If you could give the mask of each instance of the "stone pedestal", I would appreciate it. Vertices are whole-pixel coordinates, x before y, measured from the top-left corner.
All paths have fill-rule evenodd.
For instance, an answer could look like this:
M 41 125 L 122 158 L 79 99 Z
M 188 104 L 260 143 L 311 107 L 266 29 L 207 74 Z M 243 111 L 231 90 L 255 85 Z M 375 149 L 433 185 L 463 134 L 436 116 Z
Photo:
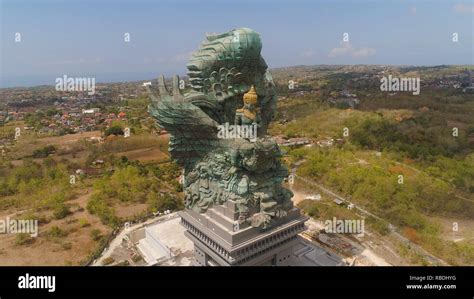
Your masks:
M 242 225 L 238 223 L 238 214 L 234 201 L 228 201 L 223 205 L 215 205 L 202 214 L 187 209 L 180 212 L 181 223 L 186 229 L 185 235 L 194 242 L 195 266 L 253 266 L 266 265 L 270 266 L 289 265 L 290 257 L 297 240 L 297 235 L 304 230 L 304 223 L 308 218 L 300 214 L 299 209 L 295 208 L 289 210 L 287 216 L 281 219 L 271 228 L 264 230 L 246 224 Z

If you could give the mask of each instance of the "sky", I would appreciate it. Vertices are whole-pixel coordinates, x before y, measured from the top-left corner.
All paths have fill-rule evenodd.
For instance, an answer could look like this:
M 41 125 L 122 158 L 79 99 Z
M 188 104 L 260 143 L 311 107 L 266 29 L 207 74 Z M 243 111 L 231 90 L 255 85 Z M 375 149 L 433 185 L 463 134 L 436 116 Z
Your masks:
M 426 0 L 415 1 L 339 0 L 312 1 L 296 0 L 229 0 L 225 1 L 197 0 L 154 1 L 148 0 L 0 0 L 0 87 L 29 86 L 45 84 L 54 85 L 57 77 L 95 77 L 97 82 L 127 81 L 151 79 L 163 73 L 167 76 L 186 73 L 185 66 L 192 52 L 197 50 L 207 33 L 222 33 L 241 26 L 251 28 L 260 33 L 263 45 L 262 54 L 270 68 L 299 65 L 334 64 L 432 65 L 449 64 L 474 64 L 474 1 Z M 349 42 L 343 42 L 344 33 L 348 33 Z M 130 37 L 130 42 L 125 42 L 126 32 Z M 456 32 L 457 42 L 452 41 Z

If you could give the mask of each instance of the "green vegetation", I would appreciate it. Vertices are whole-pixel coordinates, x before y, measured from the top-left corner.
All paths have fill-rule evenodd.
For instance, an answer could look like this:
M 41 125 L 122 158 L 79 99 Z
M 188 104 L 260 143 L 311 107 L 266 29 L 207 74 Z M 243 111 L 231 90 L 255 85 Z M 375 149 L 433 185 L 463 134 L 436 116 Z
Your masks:
M 98 229 L 93 229 L 90 234 L 92 239 L 95 241 L 98 241 L 103 238 L 101 231 Z
M 298 207 L 304 210 L 306 214 L 313 218 L 318 219 L 331 219 L 335 217 L 339 219 L 353 219 L 360 218 L 355 215 L 345 207 L 336 205 L 330 202 L 317 202 L 310 200 L 304 200 L 298 204 Z
M 388 234 L 390 231 L 389 227 L 389 223 L 386 221 L 377 219 L 371 216 L 370 216 L 366 218 L 367 224 L 378 233 L 383 236 Z
M 30 234 L 26 233 L 19 233 L 21 234 L 17 234 L 15 238 L 15 244 L 18 245 L 18 246 L 31 244 L 35 242 L 35 238 L 33 238 Z
M 45 114 L 43 112 L 39 111 L 35 113 L 27 113 L 25 116 L 25 123 L 29 126 L 33 127 L 33 128 L 38 130 L 39 129 L 42 127 L 41 121 L 45 116 Z
M 442 234 L 443 228 L 430 216 L 470 219 L 474 217 L 474 100 L 459 90 L 422 88 L 422 93 L 415 97 L 407 93 L 391 94 L 380 92 L 378 80 L 359 78 L 365 74 L 361 66 L 320 66 L 284 69 L 273 73 L 279 93 L 287 98 L 279 102 L 275 122 L 271 123 L 270 134 L 288 138 L 304 137 L 316 142 L 322 138 L 343 138 L 344 142 L 322 150 L 316 146 L 312 148 L 285 149 L 289 154 L 284 158 L 292 168 L 297 161 L 305 161 L 297 168 L 298 175 L 317 181 L 384 219 L 365 218 L 369 229 L 390 238 L 388 222 L 395 224 L 404 236 L 452 264 L 474 264 L 474 248 L 472 240 L 449 242 Z M 167 139 L 154 135 L 155 123 L 147 114 L 148 98 L 137 98 L 115 103 L 91 103 L 89 108 L 99 107 L 103 114 L 126 112 L 126 120 L 114 120 L 106 130 L 105 122 L 94 128 L 109 136 L 103 145 L 83 140 L 73 143 L 49 144 L 33 131 L 49 126 L 43 121 L 61 112 L 51 106 L 39 107 L 37 112 L 26 114 L 24 121 L 11 121 L 0 125 L 0 139 L 12 140 L 14 145 L 7 148 L 7 157 L 2 159 L 0 166 L 0 211 L 23 211 L 20 216 L 25 219 L 38 219 L 40 225 L 52 222 L 52 227 L 43 236 L 61 245 L 64 250 L 72 249 L 72 243 L 63 241 L 72 230 L 63 226 L 77 222 L 75 229 L 85 229 L 98 246 L 88 257 L 93 260 L 99 256 L 106 244 L 110 230 L 102 231 L 95 227 L 95 221 L 88 222 L 90 214 L 79 219 L 72 216 L 76 212 L 75 203 L 67 202 L 91 191 L 86 210 L 112 228 L 124 222 L 167 210 L 183 209 L 180 193 L 182 188 L 177 179 L 181 172 L 175 163 L 143 164 L 121 156 L 138 149 L 157 148 L 167 154 Z M 298 205 L 315 219 L 352 218 L 359 217 L 353 212 L 324 198 L 321 202 L 305 200 Z M 413 67 L 397 70 L 393 75 L 422 77 L 424 82 L 460 73 L 465 67 L 445 67 Z M 343 89 L 356 94 L 361 102 L 357 109 L 336 109 L 328 104 L 328 97 L 336 98 Z M 426 260 L 409 247 L 401 246 L 397 250 L 415 264 L 426 264 Z M 84 175 L 77 179 L 75 184 L 70 184 L 70 176 L 79 168 L 97 170 L 98 174 L 91 177 Z M 36 240 L 25 234 L 18 234 L 14 241 L 17 246 L 30 244 Z M 290 79 L 298 82 L 299 87 L 293 91 L 288 91 L 287 84 Z M 127 138 L 110 136 L 124 134 L 124 127 L 130 127 L 132 134 Z M 131 208 L 133 216 L 117 216 L 126 208 Z M 13 141 L 16 127 L 21 128 L 21 139 Z M 59 135 L 72 133 L 71 129 L 60 129 Z M 91 164 L 98 159 L 105 160 L 104 164 L 99 166 Z M 135 212 L 134 206 L 144 206 L 146 210 Z M 344 128 L 348 128 L 349 136 L 342 136 Z M 458 135 L 453 137 L 453 128 L 458 128 Z M 31 126 L 35 130 L 24 130 L 24 126 Z M 403 183 L 399 183 L 399 175 L 403 175 Z
M 80 219 L 79 220 L 79 226 L 82 227 L 86 227 L 90 226 L 90 224 L 87 220 L 87 219 L 82 218 Z
M 452 157 L 457 154 L 461 153 L 469 148 L 466 134 L 461 131 L 455 139 L 452 135 L 452 130 L 443 125 L 425 127 L 435 121 L 427 116 L 422 116 L 402 121 L 398 123 L 391 122 L 382 116 L 377 118 L 369 118 L 359 123 L 347 122 L 347 126 L 351 129 L 351 141 L 363 148 L 382 150 L 387 150 L 397 152 L 412 159 L 423 160 L 434 160 L 434 156 L 440 155 L 448 157 Z
M 382 235 L 387 235 L 389 222 L 402 229 L 404 235 L 427 250 L 453 264 L 474 264 L 474 247 L 469 240 L 456 242 L 446 241 L 439 224 L 431 216 L 459 219 L 473 219 L 474 215 L 474 114 L 474 101 L 460 90 L 451 88 L 435 89 L 422 86 L 423 92 L 418 96 L 413 96 L 408 93 L 380 93 L 378 80 L 360 78 L 367 73 L 354 67 L 319 67 L 300 67 L 296 73 L 290 69 L 273 76 L 283 82 L 292 79 L 313 86 L 315 81 L 326 81 L 315 92 L 302 95 L 289 93 L 287 98 L 278 103 L 279 112 L 270 129 L 271 134 L 288 138 L 295 137 L 305 137 L 314 142 L 324 138 L 343 138 L 344 142 L 336 143 L 333 147 L 321 148 L 317 146 L 311 148 L 287 149 L 288 154 L 285 160 L 292 168 L 298 160 L 301 164 L 297 170 L 297 175 L 317 181 L 384 219 L 383 221 L 370 217 L 366 219 L 370 228 Z M 420 68 L 391 70 L 392 75 L 421 77 L 435 85 L 444 76 L 459 74 L 460 69 L 445 67 L 440 69 Z M 345 208 L 323 202 L 304 201 L 299 204 L 309 216 L 319 219 L 345 214 Z M 340 97 L 342 89 L 357 95 L 361 103 L 357 110 L 331 108 L 327 99 Z M 427 263 L 411 253 L 414 262 L 421 264 Z M 342 135 L 345 129 L 349 135 Z
M 118 126 L 112 126 L 107 129 L 106 129 L 104 133 L 106 137 L 112 134 L 117 135 L 124 135 L 124 131 L 123 131 L 122 127 Z
M 59 238 L 67 236 L 67 232 L 57 226 L 53 226 L 48 232 L 48 236 L 52 238 Z
M 25 158 L 23 165 L 12 169 L 6 168 L 0 169 L 1 174 L 0 179 L 0 209 L 4 209 L 13 206 L 17 208 L 32 208 L 43 209 L 56 208 L 59 213 L 62 208 L 61 204 L 75 196 L 74 189 L 69 182 L 69 172 L 66 165 L 62 164 L 51 164 L 46 159 L 44 164 L 40 164 Z
M 299 175 L 317 180 L 343 194 L 351 196 L 352 200 L 374 212 L 380 214 L 393 223 L 402 226 L 408 226 L 420 229 L 427 225 L 421 214 L 429 214 L 471 217 L 474 213 L 474 204 L 453 196 L 455 189 L 446 182 L 435 178 L 423 172 L 416 172 L 408 168 L 384 159 L 379 159 L 374 155 L 368 155 L 361 152 L 353 152 L 342 149 L 334 148 L 326 150 L 304 148 L 292 150 L 289 154 L 296 157 L 304 156 L 306 160 L 297 171 Z M 403 184 L 399 183 L 399 175 L 404 175 Z
M 0 140 L 3 139 L 8 139 L 13 140 L 15 135 L 15 129 L 19 127 L 20 128 L 22 128 L 24 126 L 24 122 L 20 121 L 15 121 L 13 122 L 9 122 L 5 124 L 1 123 L 0 126 Z
M 127 204 L 147 203 L 150 211 L 178 210 L 183 208 L 182 200 L 175 194 L 163 192 L 163 190 L 176 190 L 177 178 L 180 172 L 176 164 L 170 163 L 159 165 L 148 165 L 144 166 L 137 162 L 131 162 L 123 158 L 116 161 L 117 169 L 110 175 L 97 180 L 94 184 L 94 192 L 87 206 L 88 211 L 92 214 L 98 215 L 103 223 L 113 226 L 117 225 L 120 221 L 115 212 L 114 205 Z
M 62 219 L 69 215 L 71 213 L 67 205 L 62 201 L 58 201 L 54 204 L 53 209 L 53 215 L 55 219 Z

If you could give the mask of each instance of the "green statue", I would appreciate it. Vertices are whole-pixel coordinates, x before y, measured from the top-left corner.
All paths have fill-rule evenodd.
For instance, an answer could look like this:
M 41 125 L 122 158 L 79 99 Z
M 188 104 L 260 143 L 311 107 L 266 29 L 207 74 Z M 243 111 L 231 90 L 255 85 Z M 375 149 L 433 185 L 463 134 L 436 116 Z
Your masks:
M 191 91 L 183 95 L 179 88 L 179 78 L 174 76 L 172 93 L 167 88 L 161 75 L 158 81 L 159 98 L 149 91 L 153 101 L 149 108 L 149 112 L 156 120 L 158 124 L 170 133 L 169 151 L 173 159 L 184 168 L 184 188 L 186 208 L 202 213 L 215 204 L 222 204 L 228 200 L 236 201 L 239 212 L 239 221 L 245 221 L 256 227 L 269 228 L 276 219 L 286 216 L 286 212 L 293 207 L 291 199 L 293 195 L 290 191 L 282 187 L 282 181 L 289 174 L 280 161 L 281 153 L 276 143 L 267 133 L 268 124 L 273 119 L 276 108 L 275 86 L 266 64 L 260 53 L 262 46 L 259 34 L 249 28 L 240 28 L 222 34 L 209 36 L 187 65 Z

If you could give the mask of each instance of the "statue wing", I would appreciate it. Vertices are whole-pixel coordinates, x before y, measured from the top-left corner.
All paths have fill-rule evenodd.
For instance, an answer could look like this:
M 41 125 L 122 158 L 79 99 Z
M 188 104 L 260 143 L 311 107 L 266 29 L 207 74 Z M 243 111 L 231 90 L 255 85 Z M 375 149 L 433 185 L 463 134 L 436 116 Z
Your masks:
M 173 159 L 186 169 L 190 169 L 206 155 L 210 150 L 218 145 L 220 140 L 217 137 L 218 123 L 214 120 L 199 107 L 192 103 L 200 98 L 195 96 L 191 99 L 187 98 L 182 95 L 178 86 L 179 82 L 178 76 L 173 77 L 173 84 L 172 95 L 168 90 L 164 82 L 164 77 L 160 76 L 158 85 L 159 89 L 159 97 L 154 96 L 147 86 L 149 92 L 152 98 L 152 102 L 148 108 L 149 112 L 156 121 L 158 125 L 168 131 L 170 135 L 169 151 Z M 202 94 L 203 100 L 206 96 Z

